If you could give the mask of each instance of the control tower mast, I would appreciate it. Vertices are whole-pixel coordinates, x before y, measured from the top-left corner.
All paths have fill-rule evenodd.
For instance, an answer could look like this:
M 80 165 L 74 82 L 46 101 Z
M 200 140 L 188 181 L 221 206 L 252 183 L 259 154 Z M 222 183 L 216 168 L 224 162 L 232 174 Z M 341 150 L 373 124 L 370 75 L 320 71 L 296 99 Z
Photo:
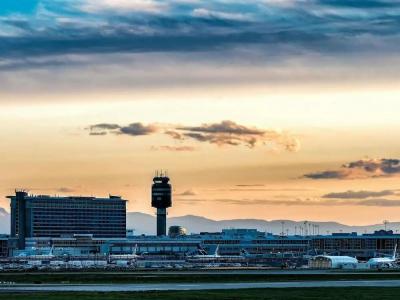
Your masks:
M 166 228 L 167 208 L 171 207 L 172 203 L 171 196 L 171 186 L 169 182 L 169 177 L 167 177 L 166 173 L 160 172 L 160 174 L 157 172 L 155 177 L 153 178 L 152 193 L 152 207 L 157 208 L 157 236 L 166 236 Z

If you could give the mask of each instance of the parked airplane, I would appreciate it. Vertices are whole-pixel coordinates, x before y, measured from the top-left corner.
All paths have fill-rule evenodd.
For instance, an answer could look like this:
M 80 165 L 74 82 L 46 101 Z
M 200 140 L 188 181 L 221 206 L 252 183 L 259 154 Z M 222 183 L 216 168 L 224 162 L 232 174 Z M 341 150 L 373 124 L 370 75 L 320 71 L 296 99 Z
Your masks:
M 217 245 L 214 254 L 205 254 L 204 250 L 200 249 L 199 250 L 199 254 L 191 255 L 186 256 L 186 261 L 192 263 L 198 263 L 202 264 L 206 263 L 208 268 L 209 267 L 215 267 L 224 265 L 241 264 L 246 262 L 246 258 L 241 251 L 240 255 L 220 255 L 219 252 L 219 245 Z
M 372 258 L 368 260 L 367 264 L 369 268 L 392 268 L 396 266 L 396 259 L 397 245 L 396 243 L 393 253 L 394 254 L 390 257 L 378 257 Z
M 216 249 L 215 247 L 215 251 L 214 254 L 206 254 L 204 250 L 203 249 L 199 249 L 199 254 L 190 255 L 186 256 L 186 259 L 190 261 L 203 261 L 201 262 L 208 261 L 214 261 L 220 256 L 218 252 L 219 250 L 219 246 L 218 244 Z
M 50 259 L 54 258 L 53 249 L 54 251 L 54 246 L 52 246 L 47 254 L 29 254 L 25 252 L 23 252 L 17 255 L 17 257 L 25 258 L 46 259 Z M 36 248 L 32 248 L 32 250 L 36 250 Z
M 110 260 L 131 260 L 136 259 L 141 256 L 137 254 L 137 244 L 136 244 L 131 254 L 110 254 L 109 257 Z
M 247 251 L 248 250 L 243 249 L 240 251 L 240 255 L 243 257 L 253 259 L 259 259 L 284 258 L 296 258 L 296 257 L 295 253 L 291 252 L 275 252 L 256 254 L 252 254 Z

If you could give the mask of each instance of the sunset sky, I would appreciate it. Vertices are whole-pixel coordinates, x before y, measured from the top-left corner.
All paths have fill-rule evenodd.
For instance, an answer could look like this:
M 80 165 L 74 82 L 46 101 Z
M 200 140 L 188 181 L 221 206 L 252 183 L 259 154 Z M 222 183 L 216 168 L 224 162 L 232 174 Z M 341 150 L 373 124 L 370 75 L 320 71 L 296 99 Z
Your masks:
M 153 214 L 150 204 L 150 187 L 155 170 L 168 170 L 174 189 L 173 207 L 169 211 L 170 216 L 199 215 L 215 219 L 244 218 L 334 221 L 357 225 L 400 220 L 400 2 L 393 0 L 262 0 L 231 1 L 165 0 L 1 0 L 0 7 L 0 186 L 0 206 L 9 210 L 8 196 L 16 188 L 24 188 L 35 194 L 82 195 L 104 196 L 118 194 L 129 200 L 128 210 Z

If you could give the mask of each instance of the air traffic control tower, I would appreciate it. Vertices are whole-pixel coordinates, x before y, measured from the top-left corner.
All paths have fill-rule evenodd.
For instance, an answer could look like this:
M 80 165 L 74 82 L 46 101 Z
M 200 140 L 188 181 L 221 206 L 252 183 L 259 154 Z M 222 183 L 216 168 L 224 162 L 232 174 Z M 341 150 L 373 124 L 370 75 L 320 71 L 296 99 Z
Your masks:
M 158 172 L 153 179 L 152 192 L 152 207 L 157 208 L 157 236 L 166 236 L 166 227 L 167 208 L 171 207 L 172 203 L 171 196 L 171 186 L 169 182 L 170 179 L 166 176 L 166 174 L 161 172 L 159 175 Z

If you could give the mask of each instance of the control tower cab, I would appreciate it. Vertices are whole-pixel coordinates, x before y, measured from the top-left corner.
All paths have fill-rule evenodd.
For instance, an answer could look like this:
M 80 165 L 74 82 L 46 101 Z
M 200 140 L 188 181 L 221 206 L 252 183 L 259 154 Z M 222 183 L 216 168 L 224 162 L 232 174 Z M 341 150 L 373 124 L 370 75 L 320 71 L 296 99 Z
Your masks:
M 158 172 L 153 179 L 152 190 L 152 207 L 157 208 L 157 236 L 166 236 L 166 228 L 167 228 L 166 224 L 167 208 L 172 206 L 172 197 L 171 192 L 172 188 L 169 182 L 169 177 L 167 177 L 165 173 L 161 172 L 159 175 Z

